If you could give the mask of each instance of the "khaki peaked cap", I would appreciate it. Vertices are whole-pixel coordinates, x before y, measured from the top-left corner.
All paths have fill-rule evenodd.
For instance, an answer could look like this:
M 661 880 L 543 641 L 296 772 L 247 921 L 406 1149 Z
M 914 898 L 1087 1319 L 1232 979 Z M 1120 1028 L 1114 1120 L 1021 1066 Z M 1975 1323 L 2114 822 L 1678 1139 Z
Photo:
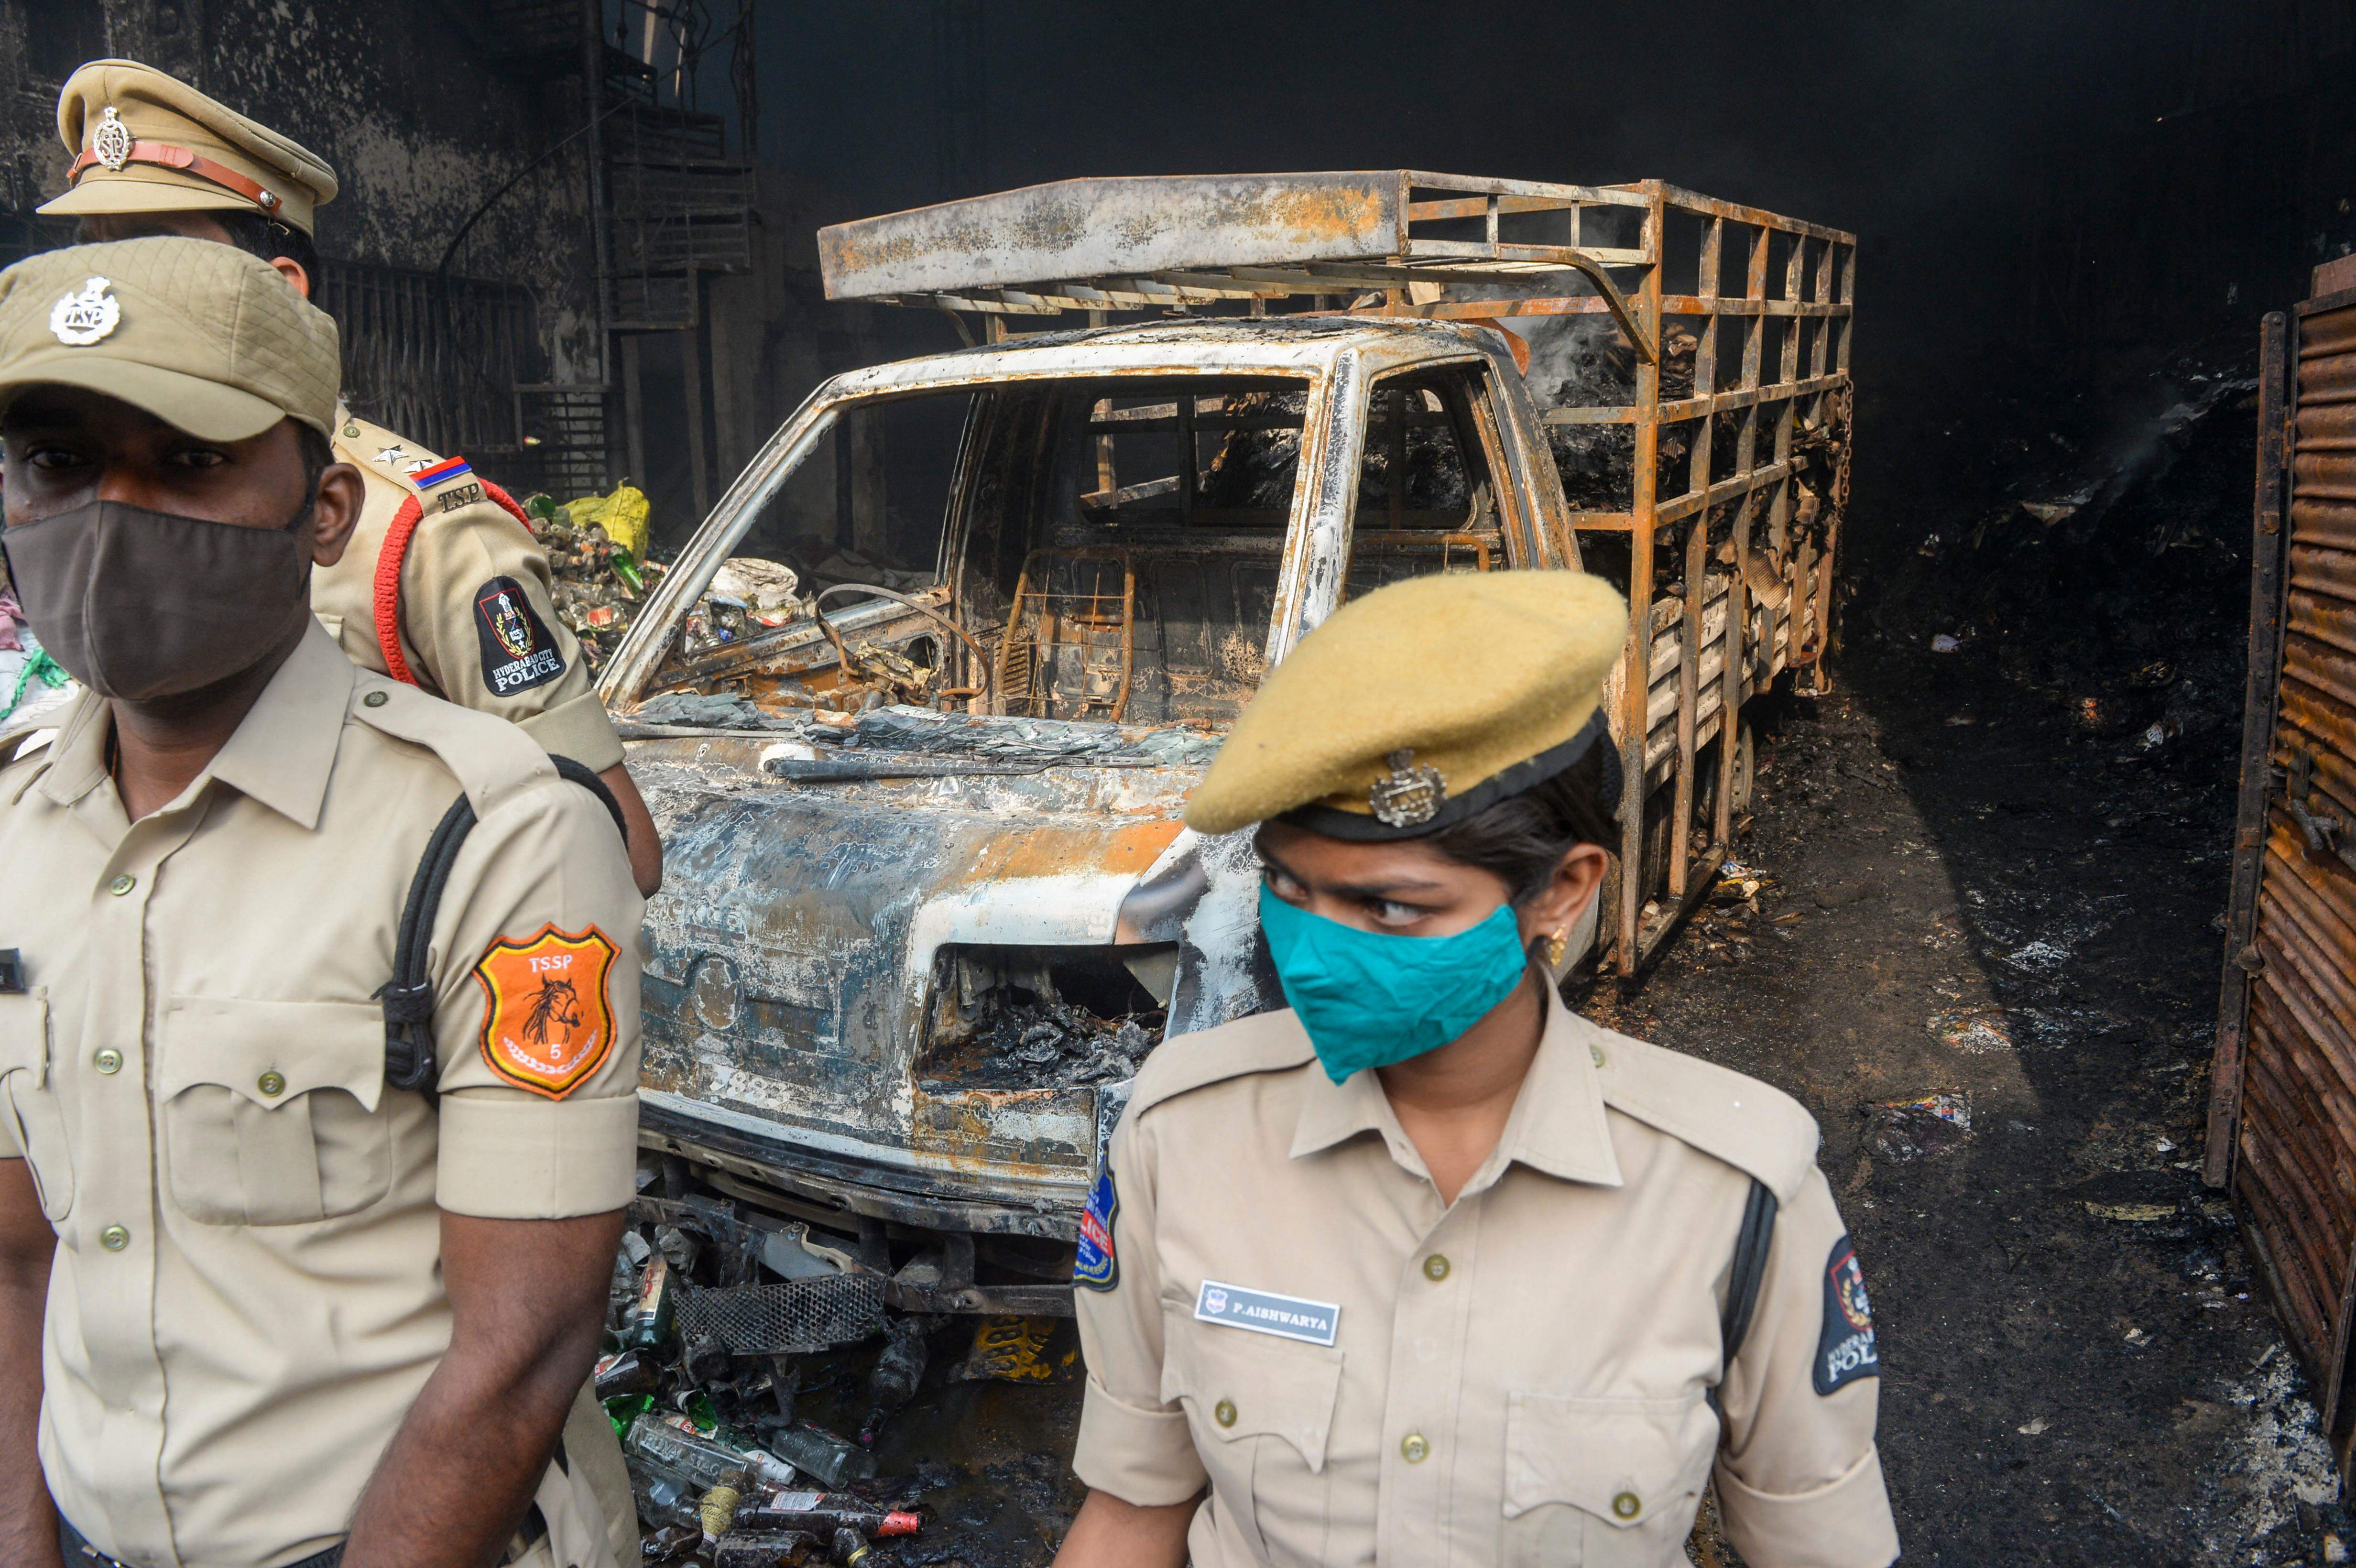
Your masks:
M 314 232 L 316 208 L 337 195 L 337 177 L 325 161 L 298 144 L 254 122 L 160 70 L 125 59 L 102 59 L 80 66 L 64 84 L 58 105 L 58 131 L 70 156 L 83 161 L 68 191 L 37 208 L 47 215 L 81 215 L 212 210 L 259 212 L 308 234 Z
M 1601 579 L 1570 571 L 1513 571 L 1422 577 L 1389 584 L 1346 604 L 1309 635 L 1263 682 L 1189 802 L 1184 819 L 1200 833 L 1228 833 L 1279 816 L 1335 837 L 1401 839 L 1437 831 L 1568 767 L 1604 736 L 1600 716 L 1603 680 L 1622 649 L 1627 631 L 1626 601 Z
M 268 263 L 234 247 L 209 240 L 159 236 L 36 254 L 0 272 L 0 409 L 28 387 L 48 384 L 83 388 L 123 400 L 203 440 L 229 442 L 252 438 L 291 417 L 331 438 L 340 381 L 337 331 L 331 318 L 297 294 Z

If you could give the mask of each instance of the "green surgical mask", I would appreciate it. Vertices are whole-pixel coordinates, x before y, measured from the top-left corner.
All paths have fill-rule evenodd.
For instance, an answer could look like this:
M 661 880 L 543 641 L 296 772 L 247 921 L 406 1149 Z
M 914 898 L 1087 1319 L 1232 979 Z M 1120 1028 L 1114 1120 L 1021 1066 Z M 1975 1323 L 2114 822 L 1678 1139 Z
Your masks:
M 1362 930 L 1301 910 L 1262 886 L 1259 917 L 1284 994 L 1300 1019 L 1330 1080 L 1338 1084 L 1358 1071 L 1397 1063 L 1428 1052 L 1461 1036 L 1521 984 L 1528 965 L 1514 914 L 1505 904 L 1469 929 L 1445 936 L 1410 936 Z

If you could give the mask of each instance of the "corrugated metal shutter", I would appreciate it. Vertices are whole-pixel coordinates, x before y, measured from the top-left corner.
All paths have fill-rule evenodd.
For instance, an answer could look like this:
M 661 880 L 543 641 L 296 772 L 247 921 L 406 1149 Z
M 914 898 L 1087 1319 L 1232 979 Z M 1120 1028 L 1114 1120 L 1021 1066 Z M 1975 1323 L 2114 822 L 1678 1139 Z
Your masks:
M 2310 300 L 2289 317 L 2269 317 L 2264 341 L 2248 697 L 2240 814 L 2207 1167 L 2211 1184 L 2231 1183 L 2244 1231 L 2294 1343 L 2319 1387 L 2330 1429 L 2343 1429 L 2341 1389 L 2356 1292 L 2356 292 Z

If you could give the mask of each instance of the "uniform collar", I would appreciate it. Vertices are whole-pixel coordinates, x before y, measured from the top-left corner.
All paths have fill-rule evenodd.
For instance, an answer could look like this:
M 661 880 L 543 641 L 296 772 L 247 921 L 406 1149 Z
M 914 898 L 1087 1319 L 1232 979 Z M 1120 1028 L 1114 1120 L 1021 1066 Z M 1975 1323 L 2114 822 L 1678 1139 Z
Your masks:
M 208 770 L 210 774 L 307 829 L 316 827 L 358 675 L 357 669 L 316 619 L 307 618 L 303 636 Z
M 316 827 L 358 671 L 316 620 L 310 620 L 302 637 L 221 750 L 175 805 L 193 799 L 209 779 L 218 779 L 307 829 Z M 109 708 L 105 699 L 87 691 L 53 743 L 54 761 L 36 788 L 59 805 L 70 805 L 105 780 Z
M 1594 1028 L 1569 1009 L 1549 986 L 1542 1039 L 1494 1153 L 1463 1190 L 1469 1195 L 1492 1184 L 1508 1163 L 1520 1163 L 1564 1179 L 1619 1187 L 1622 1180 L 1611 1141 L 1590 1038 Z M 1367 1131 L 1379 1133 L 1402 1164 L 1421 1170 L 1372 1069 L 1362 1071 L 1335 1086 L 1314 1062 L 1302 1067 L 1303 1098 L 1290 1154 L 1296 1158 L 1318 1152 Z

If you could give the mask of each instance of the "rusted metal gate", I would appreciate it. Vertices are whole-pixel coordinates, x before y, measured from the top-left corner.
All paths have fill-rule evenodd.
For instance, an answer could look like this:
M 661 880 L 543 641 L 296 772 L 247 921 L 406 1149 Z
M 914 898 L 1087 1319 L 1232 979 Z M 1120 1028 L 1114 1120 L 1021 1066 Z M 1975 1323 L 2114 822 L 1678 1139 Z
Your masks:
M 542 379 L 546 368 L 537 302 L 521 285 L 331 259 L 323 265 L 316 302 L 336 320 L 339 331 L 345 398 L 356 411 L 395 429 L 436 453 L 464 453 L 475 460 L 513 457 L 524 450 L 517 416 L 516 388 Z
M 2231 1186 L 2246 1237 L 2292 1340 L 2315 1381 L 2329 1431 L 2348 1429 L 2345 1371 L 2356 1295 L 2356 287 L 2343 287 L 2266 319 L 2263 331 L 2249 666 L 2239 813 L 2205 1172 L 2211 1186 Z

